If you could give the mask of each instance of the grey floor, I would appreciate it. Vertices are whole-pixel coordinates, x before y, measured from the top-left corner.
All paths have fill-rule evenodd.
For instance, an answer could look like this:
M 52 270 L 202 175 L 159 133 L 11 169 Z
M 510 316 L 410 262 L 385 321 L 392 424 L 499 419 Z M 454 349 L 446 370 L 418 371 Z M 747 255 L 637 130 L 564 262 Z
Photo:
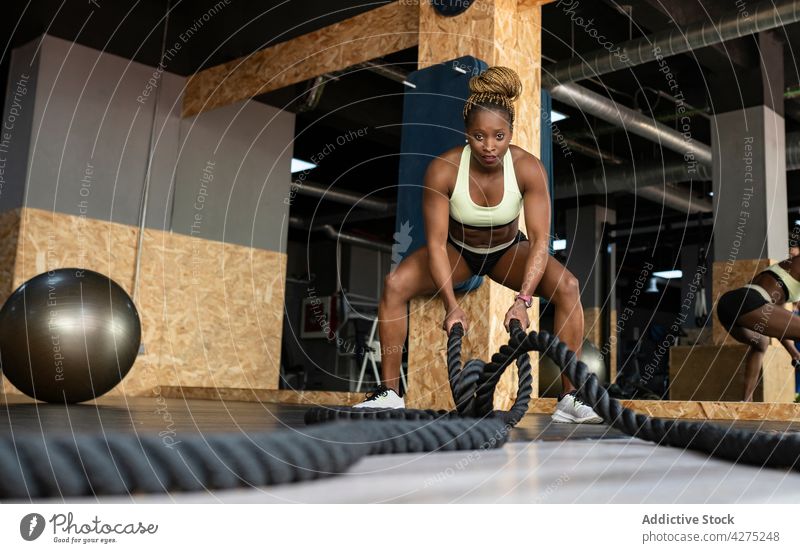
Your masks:
M 628 437 L 604 425 L 554 425 L 546 415 L 528 415 L 512 433 L 511 442 L 498 450 L 371 456 L 357 462 L 346 474 L 312 482 L 265 488 L 185 494 L 141 495 L 126 497 L 63 498 L 71 502 L 224 502 L 228 503 L 279 502 L 326 503 L 421 502 L 492 503 L 496 502 L 565 503 L 800 503 L 800 473 L 746 466 L 708 458 L 705 454 L 659 446 Z M 190 433 L 227 431 L 246 432 L 300 428 L 305 407 L 280 405 L 155 398 L 157 399 L 102 400 L 94 404 L 64 407 L 13 399 L 0 407 L 0 434 L 39 433 L 78 433 L 100 431 L 148 433 L 174 431 L 177 438 Z M 796 423 L 738 423 L 734 425 L 774 431 L 797 431 Z

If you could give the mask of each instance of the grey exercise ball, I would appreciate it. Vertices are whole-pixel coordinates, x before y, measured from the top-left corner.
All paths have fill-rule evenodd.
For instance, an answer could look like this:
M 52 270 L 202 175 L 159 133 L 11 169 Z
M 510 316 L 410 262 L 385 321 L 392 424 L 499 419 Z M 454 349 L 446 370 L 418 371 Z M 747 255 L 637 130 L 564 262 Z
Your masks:
M 539 397 L 557 397 L 562 391 L 562 387 L 559 368 L 550 358 L 542 355 L 539 362 Z M 582 348 L 581 359 L 587 366 L 590 372 L 595 374 L 602 385 L 608 384 L 608 372 L 604 362 L 602 356 L 596 346 L 588 340 L 584 340 Z
M 116 282 L 101 274 L 84 269 L 65 268 L 42 273 L 21 285 L 7 300 L 0 311 L 0 360 L 3 372 L 10 382 L 21 391 L 38 400 L 61 403 L 77 403 L 95 398 L 114 388 L 128 373 L 138 354 L 141 337 L 141 326 L 137 309 L 128 295 Z

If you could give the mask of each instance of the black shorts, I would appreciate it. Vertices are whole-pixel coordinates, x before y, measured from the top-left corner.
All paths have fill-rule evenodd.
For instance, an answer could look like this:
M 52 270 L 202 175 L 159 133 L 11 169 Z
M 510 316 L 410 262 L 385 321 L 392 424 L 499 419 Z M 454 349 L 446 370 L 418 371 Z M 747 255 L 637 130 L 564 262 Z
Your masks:
M 771 303 L 760 293 L 755 289 L 750 287 L 744 287 L 729 291 L 722 295 L 718 301 L 717 306 L 717 314 L 720 322 L 725 328 L 729 332 L 740 316 L 760 308 L 764 305 Z
M 455 247 L 474 275 L 485 275 L 491 272 L 494 267 L 506 252 L 520 242 L 528 240 L 524 233 L 518 231 L 517 235 L 511 243 L 506 247 L 498 251 L 486 254 L 479 254 L 463 248 L 452 240 L 449 235 L 447 241 Z

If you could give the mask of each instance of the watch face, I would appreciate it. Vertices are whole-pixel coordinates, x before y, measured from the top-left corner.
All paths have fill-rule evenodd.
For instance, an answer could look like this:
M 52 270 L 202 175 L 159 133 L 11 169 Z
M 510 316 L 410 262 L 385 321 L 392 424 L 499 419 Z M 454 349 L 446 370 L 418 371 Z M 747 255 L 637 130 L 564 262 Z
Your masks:
M 437 12 L 444 16 L 454 16 L 460 14 L 470 7 L 472 0 L 432 0 L 432 3 Z

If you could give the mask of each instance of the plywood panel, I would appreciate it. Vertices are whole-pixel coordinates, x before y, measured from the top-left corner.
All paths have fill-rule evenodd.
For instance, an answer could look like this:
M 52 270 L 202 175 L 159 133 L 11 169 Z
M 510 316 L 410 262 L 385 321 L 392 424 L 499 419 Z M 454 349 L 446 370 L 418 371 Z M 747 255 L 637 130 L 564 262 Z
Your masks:
M 418 39 L 418 9 L 415 2 L 401 2 L 389 4 L 291 40 L 264 49 L 253 54 L 197 73 L 188 80 L 184 96 L 183 113 L 185 117 L 243 100 L 327 73 L 336 71 L 395 52 L 416 46 Z
M 286 259 L 285 254 L 147 229 L 144 239 L 139 295 L 135 300 L 142 319 L 144 354 L 139 356 L 128 376 L 110 395 L 152 395 L 157 386 L 191 386 L 278 389 Z M 13 279 L 14 287 L 44 271 L 60 267 L 82 266 L 110 276 L 130 293 L 133 279 L 137 229 L 129 226 L 32 209 L 24 209 Z
M 474 56 L 492 65 L 506 65 L 518 71 L 523 84 L 523 94 L 515 106 L 517 121 L 512 142 L 537 156 L 539 152 L 539 110 L 540 106 L 541 10 L 538 6 L 518 6 L 516 0 L 477 0 L 466 11 L 455 17 L 441 17 L 430 3 L 419 3 L 419 69 L 467 55 Z M 409 405 L 420 407 L 451 408 L 453 404 L 447 381 L 445 353 L 447 341 L 440 329 L 444 310 L 440 299 L 422 298 L 411 302 L 409 334 Z M 477 357 L 486 360 L 509 339 L 503 325 L 506 312 L 513 302 L 514 292 L 487 278 L 481 287 L 462 300 L 461 305 L 470 318 L 472 329 L 465 341 L 466 349 L 464 358 Z M 514 402 L 517 376 L 509 371 L 499 383 L 495 398 L 496 408 L 506 409 Z M 532 364 L 534 375 L 534 395 L 538 395 L 538 359 L 534 358 Z M 538 327 L 538 305 L 529 311 L 533 329 Z M 524 230 L 524 213 L 520 219 L 520 225 Z
M 516 0 L 477 0 L 463 13 L 454 17 L 443 17 L 438 15 L 431 3 L 421 3 L 419 31 L 419 54 L 418 67 L 422 68 L 467 55 L 476 57 L 491 65 L 502 65 L 512 68 L 519 74 L 523 87 L 523 94 L 515 107 L 517 121 L 522 122 L 515 126 L 513 141 L 521 147 L 537 155 L 539 155 L 541 62 L 541 9 L 537 6 L 518 6 Z
M 133 278 L 133 259 L 136 241 L 136 228 L 124 225 L 31 208 L 23 208 L 20 212 L 20 226 L 17 253 L 13 271 L 12 285 L 14 289 L 34 276 L 52 269 L 67 267 L 83 267 L 109 276 L 130 294 Z M 113 396 L 126 392 L 131 394 L 148 393 L 155 381 L 148 368 L 137 361 L 122 384 L 107 394 Z M 7 392 L 13 388 L 5 381 Z
M 587 339 L 599 348 L 602 347 L 602 312 L 601 308 L 595 307 L 583 307 L 584 325 L 584 338 Z
M 158 383 L 163 386 L 187 386 L 277 389 L 284 300 L 285 254 L 200 239 L 189 236 L 148 230 L 145 235 L 141 303 L 149 326 L 159 329 L 152 336 L 153 342 L 145 344 L 147 361 L 158 367 Z
M 670 400 L 681 400 L 739 401 L 743 398 L 744 382 L 744 357 L 748 346 L 737 345 L 677 346 L 670 348 Z M 789 354 L 781 346 L 770 346 L 764 358 L 762 375 L 754 394 L 755 401 L 791 403 L 794 399 L 794 372 Z
M 518 73 L 522 82 L 523 94 L 515 107 L 517 123 L 514 129 L 514 142 L 535 155 L 539 156 L 540 129 L 541 123 L 540 109 L 541 71 L 541 8 L 517 10 L 513 1 L 498 2 L 497 30 L 494 41 L 497 46 L 492 64 L 510 67 Z
M 229 401 L 246 401 L 300 405 L 322 405 L 349 406 L 364 400 L 364 394 L 349 392 L 274 390 L 270 390 L 251 388 L 214 388 L 162 386 L 159 391 L 165 398 L 209 399 Z
M 419 16 L 419 42 L 418 65 L 420 69 L 452 59 L 468 55 L 473 56 L 493 65 L 495 57 L 495 11 L 498 3 L 493 0 L 477 0 L 464 12 L 454 17 L 444 17 L 439 15 L 431 3 L 420 1 Z
M 447 337 L 441 328 L 445 312 L 442 300 L 437 297 L 423 296 L 410 301 L 410 310 L 408 369 L 409 389 L 405 403 L 411 408 L 454 409 L 454 404 L 447 377 L 446 353 L 447 349 Z M 514 292 L 495 283 L 486 281 L 476 290 L 457 297 L 460 305 L 468 315 L 470 328 L 468 335 L 463 339 L 462 362 L 476 357 L 487 361 L 504 344 L 508 342 L 509 336 L 503 325 L 505 313 L 512 304 Z M 516 398 L 517 380 L 515 364 L 502 378 L 495 393 L 495 409 L 508 409 Z M 538 363 L 535 355 L 532 363 L 534 395 L 538 395 Z M 534 308 L 528 311 L 532 321 L 538 319 L 538 309 Z
M 14 285 L 13 280 L 20 226 L 20 209 L 13 209 L 0 214 L 0 304 L 5 301 L 14 289 Z

